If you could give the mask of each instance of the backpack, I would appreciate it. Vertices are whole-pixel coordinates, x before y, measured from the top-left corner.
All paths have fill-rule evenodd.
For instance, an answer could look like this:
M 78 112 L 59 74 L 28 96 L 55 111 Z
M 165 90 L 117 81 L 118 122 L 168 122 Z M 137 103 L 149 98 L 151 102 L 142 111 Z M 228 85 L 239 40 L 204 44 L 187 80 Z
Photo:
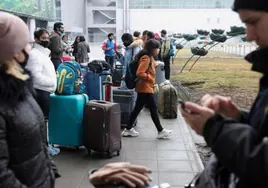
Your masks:
M 135 58 L 127 67 L 125 78 L 125 82 L 128 89 L 134 89 L 136 86 L 136 84 L 139 79 L 136 75 L 137 70 L 139 65 L 139 60 Z M 152 63 L 152 62 L 151 58 L 150 61 L 149 65 L 147 69 L 148 70 Z
M 170 46 L 169 56 L 173 57 L 175 54 L 176 49 L 175 40 L 171 39 L 170 38 L 170 42 L 171 48 Z
M 158 110 L 161 115 L 166 119 L 170 119 L 177 118 L 178 106 L 178 94 L 176 88 L 168 81 L 165 82 L 160 84 L 158 99 Z
M 163 42 L 161 46 L 161 51 L 160 53 L 162 54 L 160 54 L 162 58 L 171 57 L 173 57 L 175 54 L 175 48 L 176 48 L 174 44 L 174 40 L 173 40 L 169 38 L 168 38 L 164 41 Z
M 82 72 L 81 74 L 82 71 L 80 66 L 79 63 L 72 61 L 68 61 L 61 64 L 60 65 L 57 69 L 56 71 L 57 79 L 57 86 L 56 91 L 55 93 L 59 95 L 67 95 L 78 94 L 83 93 L 85 87 L 84 86 L 82 83 Z

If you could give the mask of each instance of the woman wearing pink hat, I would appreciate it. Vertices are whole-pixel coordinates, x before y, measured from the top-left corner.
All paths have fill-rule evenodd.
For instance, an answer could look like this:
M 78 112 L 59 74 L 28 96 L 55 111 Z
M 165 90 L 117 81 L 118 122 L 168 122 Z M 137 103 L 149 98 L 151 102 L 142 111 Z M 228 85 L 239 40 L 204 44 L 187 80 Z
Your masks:
M 19 18 L 8 13 L 0 12 L 0 187 L 7 188 L 25 188 L 29 187 L 48 188 L 55 188 L 55 177 L 59 177 L 56 167 L 47 152 L 46 142 L 46 129 L 43 114 L 39 106 L 34 98 L 34 91 L 29 72 L 25 69 L 29 56 L 30 47 L 29 42 L 29 32 L 25 23 Z

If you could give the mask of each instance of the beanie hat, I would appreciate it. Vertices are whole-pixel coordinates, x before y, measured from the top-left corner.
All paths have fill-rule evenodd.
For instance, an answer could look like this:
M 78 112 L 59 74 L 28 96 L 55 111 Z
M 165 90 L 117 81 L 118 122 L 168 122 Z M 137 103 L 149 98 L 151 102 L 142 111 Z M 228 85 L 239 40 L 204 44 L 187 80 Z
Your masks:
M 11 14 L 0 11 L 0 59 L 3 60 L 9 59 L 13 57 L 15 53 L 17 53 L 23 50 L 30 40 L 29 31 L 27 26 L 23 20 L 16 16 Z
M 237 12 L 238 11 L 241 9 L 253 10 L 258 11 L 264 11 L 268 12 L 268 7 L 267 0 L 235 0 L 233 6 L 233 10 Z

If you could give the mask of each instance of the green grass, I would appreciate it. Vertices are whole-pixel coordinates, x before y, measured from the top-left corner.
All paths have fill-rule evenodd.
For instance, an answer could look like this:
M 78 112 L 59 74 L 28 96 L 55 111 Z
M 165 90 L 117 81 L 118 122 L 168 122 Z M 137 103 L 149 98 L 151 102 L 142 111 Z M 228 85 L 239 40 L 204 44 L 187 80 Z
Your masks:
M 260 76 L 260 74 L 251 71 L 251 65 L 242 58 L 208 58 L 200 59 L 193 68 L 190 72 L 188 71 L 193 62 L 193 61 L 188 64 L 185 69 L 183 73 L 180 73 L 181 67 L 183 66 L 187 59 L 182 59 L 178 58 L 175 62 L 172 68 L 172 80 L 180 81 L 194 89 L 206 89 L 229 88 L 243 88 L 255 91 L 258 89 L 258 83 Z

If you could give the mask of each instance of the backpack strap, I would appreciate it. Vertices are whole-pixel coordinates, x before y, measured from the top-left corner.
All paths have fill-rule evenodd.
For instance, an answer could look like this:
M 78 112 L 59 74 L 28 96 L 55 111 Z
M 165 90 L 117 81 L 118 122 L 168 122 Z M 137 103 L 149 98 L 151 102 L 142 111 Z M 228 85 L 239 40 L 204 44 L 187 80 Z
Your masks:
M 132 56 L 131 61 L 134 60 L 134 48 L 132 48 Z
M 147 72 L 151 66 L 152 64 L 152 57 L 150 57 L 150 61 L 146 71 L 147 74 Z

